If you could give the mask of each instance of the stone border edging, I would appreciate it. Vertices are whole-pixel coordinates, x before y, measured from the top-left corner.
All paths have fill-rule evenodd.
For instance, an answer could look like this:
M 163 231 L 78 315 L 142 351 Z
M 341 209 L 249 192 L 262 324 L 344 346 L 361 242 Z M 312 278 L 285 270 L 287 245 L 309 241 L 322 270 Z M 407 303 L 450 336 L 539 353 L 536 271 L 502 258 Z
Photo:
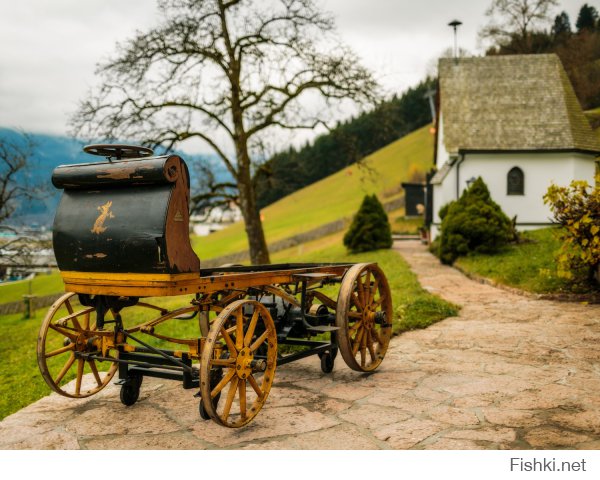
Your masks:
M 34 310 L 52 305 L 60 296 L 64 295 L 65 291 L 60 293 L 52 294 L 44 296 L 37 297 L 33 297 L 31 300 L 33 304 L 31 309 Z M 25 312 L 25 303 L 22 299 L 21 301 L 12 302 L 3 304 L 0 304 L 0 315 L 7 315 L 12 314 L 21 313 Z

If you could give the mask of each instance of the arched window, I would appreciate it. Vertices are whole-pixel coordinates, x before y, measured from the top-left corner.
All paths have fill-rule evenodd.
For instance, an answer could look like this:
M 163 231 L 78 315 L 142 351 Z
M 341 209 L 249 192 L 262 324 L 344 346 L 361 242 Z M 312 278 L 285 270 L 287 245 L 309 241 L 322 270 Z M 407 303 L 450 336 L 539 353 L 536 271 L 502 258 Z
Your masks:
M 507 179 L 507 195 L 524 195 L 524 174 L 522 170 L 518 167 L 514 167 L 508 172 Z

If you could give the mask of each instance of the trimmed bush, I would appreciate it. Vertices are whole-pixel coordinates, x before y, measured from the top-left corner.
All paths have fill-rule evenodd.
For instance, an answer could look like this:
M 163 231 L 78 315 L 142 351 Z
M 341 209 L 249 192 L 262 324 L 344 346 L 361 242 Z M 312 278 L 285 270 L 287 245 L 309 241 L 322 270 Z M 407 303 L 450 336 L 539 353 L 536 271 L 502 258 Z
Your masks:
M 375 195 L 367 195 L 364 198 L 360 208 L 354 218 L 352 223 L 343 240 L 344 244 L 351 253 L 365 252 L 380 249 L 391 248 L 392 244 L 391 228 L 388 217 L 382 205 Z
M 442 263 L 451 264 L 460 256 L 464 256 L 471 252 L 493 253 L 511 241 L 514 237 L 511 221 L 491 198 L 489 191 L 482 179 L 478 178 L 462 195 L 458 200 L 443 207 L 444 213 L 441 225 L 440 247 L 439 254 Z

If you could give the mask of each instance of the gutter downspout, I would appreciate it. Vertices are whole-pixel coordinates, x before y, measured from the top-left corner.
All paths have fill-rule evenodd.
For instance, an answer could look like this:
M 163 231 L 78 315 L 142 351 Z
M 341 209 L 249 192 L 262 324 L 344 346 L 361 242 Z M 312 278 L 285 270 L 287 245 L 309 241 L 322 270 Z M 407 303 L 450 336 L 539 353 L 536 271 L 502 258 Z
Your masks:
M 456 199 L 457 201 L 460 197 L 460 183 L 459 185 L 460 176 L 459 171 L 461 163 L 464 161 L 464 154 L 459 152 L 459 156 L 456 165 Z

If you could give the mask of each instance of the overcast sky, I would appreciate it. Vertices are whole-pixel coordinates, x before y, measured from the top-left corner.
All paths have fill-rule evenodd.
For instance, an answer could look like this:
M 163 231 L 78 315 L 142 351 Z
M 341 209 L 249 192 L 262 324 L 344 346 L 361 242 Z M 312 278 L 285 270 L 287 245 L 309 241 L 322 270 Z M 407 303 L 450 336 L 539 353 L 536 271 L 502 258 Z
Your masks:
M 131 36 L 135 29 L 143 30 L 156 23 L 157 12 L 155 0 L 1 0 L 0 8 L 0 127 L 20 128 L 39 133 L 66 134 L 68 117 L 75 109 L 77 103 L 95 83 L 94 65 L 114 52 L 115 43 Z M 446 24 L 455 18 L 463 22 L 458 34 L 459 46 L 475 54 L 482 53 L 477 44 L 477 32 L 486 22 L 484 12 L 492 0 L 318 0 L 320 4 L 336 16 L 339 36 L 361 56 L 365 65 L 371 69 L 388 92 L 400 92 L 417 83 L 431 72 L 438 56 L 453 45 L 452 29 Z M 586 0 L 562 0 L 559 10 L 566 10 L 574 24 L 578 10 Z

